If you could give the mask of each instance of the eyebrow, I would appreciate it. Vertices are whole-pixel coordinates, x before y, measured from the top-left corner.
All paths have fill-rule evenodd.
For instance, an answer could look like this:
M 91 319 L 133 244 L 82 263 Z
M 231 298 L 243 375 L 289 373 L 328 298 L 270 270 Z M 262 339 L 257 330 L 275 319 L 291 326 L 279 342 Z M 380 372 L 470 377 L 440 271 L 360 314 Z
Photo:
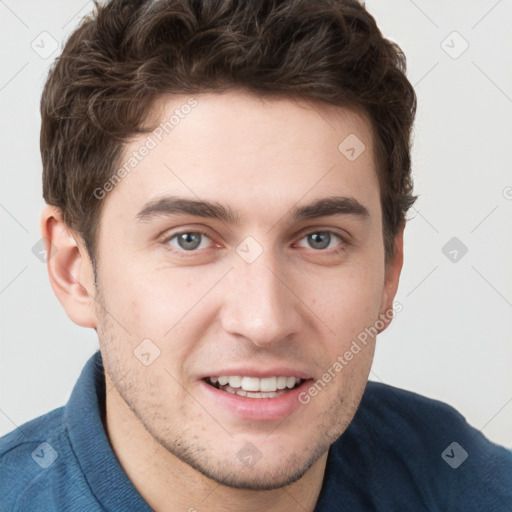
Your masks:
M 136 218 L 139 222 L 147 222 L 155 218 L 179 215 L 188 215 L 221 220 L 226 223 L 241 224 L 241 216 L 230 207 L 214 201 L 196 200 L 172 196 L 165 196 L 146 203 L 142 209 L 137 213 Z M 364 218 L 369 216 L 369 210 L 354 198 L 337 196 L 319 199 L 309 204 L 292 208 L 286 216 L 290 221 L 296 221 L 338 215 L 349 215 Z

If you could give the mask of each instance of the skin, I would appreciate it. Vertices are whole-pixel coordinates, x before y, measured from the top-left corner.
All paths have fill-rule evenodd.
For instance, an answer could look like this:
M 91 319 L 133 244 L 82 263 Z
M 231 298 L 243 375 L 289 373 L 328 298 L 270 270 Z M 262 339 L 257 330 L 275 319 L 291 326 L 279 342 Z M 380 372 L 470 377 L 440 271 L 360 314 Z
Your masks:
M 233 89 L 227 93 L 194 95 L 199 104 L 104 198 L 98 242 L 97 288 L 90 260 L 79 235 L 64 225 L 59 211 L 48 205 L 41 214 L 42 233 L 59 249 L 47 262 L 52 287 L 72 322 L 96 329 L 106 372 L 106 429 L 116 455 L 134 485 L 154 510 L 262 511 L 313 510 L 321 488 L 329 446 L 345 431 L 356 411 L 368 379 L 376 341 L 372 339 L 311 401 L 277 422 L 245 420 L 215 405 L 201 388 L 199 376 L 229 366 L 289 366 L 308 372 L 315 381 L 346 352 L 357 335 L 392 307 L 402 265 L 402 231 L 396 236 L 394 258 L 385 266 L 379 187 L 372 148 L 372 128 L 365 117 L 347 109 L 276 97 L 266 99 Z M 227 205 L 241 216 L 240 224 L 188 215 L 161 216 L 142 222 L 135 217 L 147 202 L 165 195 L 215 201 Z M 287 216 L 291 209 L 332 195 L 353 198 L 368 210 L 368 216 L 342 214 L 290 222 Z M 352 163 L 338 149 L 339 143 L 353 133 L 366 145 L 366 150 Z M 163 96 L 155 106 L 154 115 L 167 119 L 189 96 Z M 235 250 L 248 235 L 255 239 L 263 251 L 256 261 L 248 264 Z M 161 353 L 149 366 L 143 365 L 133 352 L 148 337 Z M 195 252 L 186 251 L 172 234 L 206 232 Z M 252 467 L 242 464 L 237 453 L 250 441 L 262 456 Z M 306 234 L 333 231 L 328 248 L 318 248 Z M 145 141 L 147 134 L 134 138 L 125 148 L 125 158 Z

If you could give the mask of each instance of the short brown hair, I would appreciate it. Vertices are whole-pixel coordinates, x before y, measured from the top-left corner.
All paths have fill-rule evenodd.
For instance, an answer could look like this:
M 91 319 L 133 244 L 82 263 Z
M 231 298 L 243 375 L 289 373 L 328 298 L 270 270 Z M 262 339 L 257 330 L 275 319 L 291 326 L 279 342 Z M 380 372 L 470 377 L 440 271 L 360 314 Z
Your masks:
M 86 17 L 68 39 L 62 53 L 51 67 L 41 100 L 41 131 L 40 144 L 43 167 L 43 195 L 46 202 L 60 209 L 65 223 L 82 236 L 94 266 L 96 260 L 97 236 L 102 202 L 93 192 L 115 174 L 124 145 L 132 135 L 149 131 L 144 124 L 154 100 L 165 93 L 221 92 L 234 88 L 242 88 L 261 95 L 286 95 L 338 106 L 356 107 L 368 115 L 372 124 L 382 207 L 386 263 L 392 255 L 394 238 L 405 221 L 405 214 L 413 203 L 410 154 L 411 132 L 416 110 L 416 95 L 405 75 L 406 59 L 399 46 L 383 37 L 373 18 L 357 0 L 111 0 Z

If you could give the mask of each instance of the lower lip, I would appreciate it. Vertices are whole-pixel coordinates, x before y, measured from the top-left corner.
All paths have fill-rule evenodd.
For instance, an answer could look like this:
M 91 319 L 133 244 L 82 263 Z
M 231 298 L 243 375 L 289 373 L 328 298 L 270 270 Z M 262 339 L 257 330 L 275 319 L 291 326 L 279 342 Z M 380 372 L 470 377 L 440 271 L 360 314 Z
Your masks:
M 301 385 L 275 398 L 249 398 L 226 392 L 216 388 L 202 380 L 199 382 L 208 397 L 216 404 L 243 419 L 263 421 L 273 421 L 283 419 L 303 404 L 299 400 L 299 395 L 308 388 L 311 379 L 301 382 Z

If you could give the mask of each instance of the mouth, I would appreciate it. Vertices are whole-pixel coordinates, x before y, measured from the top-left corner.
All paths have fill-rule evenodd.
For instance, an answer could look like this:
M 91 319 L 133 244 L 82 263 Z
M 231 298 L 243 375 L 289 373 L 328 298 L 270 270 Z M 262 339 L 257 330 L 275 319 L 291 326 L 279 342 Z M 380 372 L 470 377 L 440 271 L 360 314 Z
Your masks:
M 202 380 L 216 389 L 224 392 L 240 396 L 254 399 L 271 398 L 276 398 L 285 394 L 300 386 L 305 380 L 297 377 L 278 376 L 261 378 L 249 376 L 221 376 L 217 377 L 207 377 Z
M 286 370 L 287 376 L 279 376 L 278 369 L 275 377 L 268 373 L 263 377 L 258 377 L 247 375 L 224 375 L 206 376 L 200 379 L 201 387 L 205 399 L 211 402 L 217 408 L 239 419 L 253 421 L 280 421 L 296 411 L 306 411 L 299 397 L 313 381 L 305 372 L 298 372 L 300 376 L 294 376 L 292 372 Z

